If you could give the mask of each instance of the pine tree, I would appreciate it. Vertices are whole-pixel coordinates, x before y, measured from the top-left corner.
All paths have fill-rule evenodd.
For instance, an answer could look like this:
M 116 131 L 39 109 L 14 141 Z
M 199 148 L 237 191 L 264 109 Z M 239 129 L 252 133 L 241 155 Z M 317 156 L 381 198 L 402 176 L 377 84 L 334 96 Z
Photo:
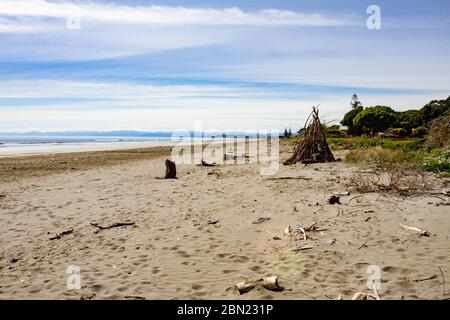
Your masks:
M 284 132 L 284 136 L 283 134 L 284 138 L 286 138 L 288 137 L 288 132 L 286 127 L 285 129 Z
M 356 109 L 362 106 L 362 105 L 357 95 L 358 94 L 353 94 L 351 101 L 351 105 L 352 109 Z

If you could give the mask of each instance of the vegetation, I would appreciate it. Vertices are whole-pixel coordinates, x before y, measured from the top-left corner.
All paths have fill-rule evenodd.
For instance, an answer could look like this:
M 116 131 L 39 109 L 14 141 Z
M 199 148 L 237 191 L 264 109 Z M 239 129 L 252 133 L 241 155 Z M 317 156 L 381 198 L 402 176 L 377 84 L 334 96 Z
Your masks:
M 394 192 L 399 194 L 406 195 L 429 188 L 424 175 L 419 175 L 416 169 L 412 163 L 408 161 L 408 155 L 401 149 L 397 150 L 385 149 L 381 147 L 373 147 L 375 148 L 353 150 L 348 153 L 346 157 L 346 162 L 358 164 L 366 170 L 358 173 L 350 178 L 348 185 L 360 192 Z
M 287 129 L 288 128 L 285 128 L 283 136 L 284 138 L 288 138 L 292 137 L 292 133 L 291 128 Z
M 344 117 L 340 124 L 348 127 L 348 130 L 341 130 L 339 125 L 334 125 L 326 127 L 327 140 L 332 150 L 348 150 L 345 161 L 351 163 L 356 163 L 372 172 L 372 178 L 359 179 L 361 189 L 396 189 L 389 183 L 398 184 L 411 184 L 408 172 L 414 171 L 416 175 L 424 170 L 444 176 L 450 176 L 450 96 L 444 100 L 433 100 L 420 109 L 398 112 L 389 107 L 383 106 L 363 107 L 357 96 L 353 95 L 351 103 L 351 109 Z M 289 142 L 297 143 L 303 138 L 290 136 Z M 386 173 L 392 180 L 385 177 L 378 181 L 380 171 Z M 410 190 L 415 189 L 411 185 Z
M 447 99 L 441 100 L 433 100 L 418 110 L 411 110 L 400 112 L 394 111 L 391 107 L 385 106 L 376 106 L 364 108 L 354 94 L 351 104 L 351 109 L 344 117 L 340 124 L 348 127 L 348 133 L 354 135 L 368 134 L 373 136 L 378 133 L 385 133 L 389 130 L 398 129 L 404 129 L 396 131 L 404 136 L 411 136 L 422 137 L 426 134 L 426 130 L 431 126 L 433 120 L 450 115 L 450 95 Z
M 378 132 L 383 132 L 392 127 L 396 121 L 395 111 L 389 107 L 383 106 L 375 106 L 366 108 L 357 114 L 353 120 L 353 126 L 372 136 Z

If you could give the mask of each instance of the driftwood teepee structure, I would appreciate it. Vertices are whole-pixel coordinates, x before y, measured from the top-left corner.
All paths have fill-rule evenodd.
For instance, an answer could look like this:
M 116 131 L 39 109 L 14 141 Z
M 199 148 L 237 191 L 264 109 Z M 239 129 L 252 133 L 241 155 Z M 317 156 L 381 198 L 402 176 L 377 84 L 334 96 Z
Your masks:
M 304 136 L 295 147 L 294 152 L 291 157 L 283 162 L 283 164 L 288 165 L 294 164 L 297 162 L 305 163 L 328 162 L 334 162 L 335 159 L 330 149 L 326 139 L 326 135 L 323 127 L 319 119 L 319 112 L 318 107 L 313 107 L 313 111 L 307 118 L 303 132 Z

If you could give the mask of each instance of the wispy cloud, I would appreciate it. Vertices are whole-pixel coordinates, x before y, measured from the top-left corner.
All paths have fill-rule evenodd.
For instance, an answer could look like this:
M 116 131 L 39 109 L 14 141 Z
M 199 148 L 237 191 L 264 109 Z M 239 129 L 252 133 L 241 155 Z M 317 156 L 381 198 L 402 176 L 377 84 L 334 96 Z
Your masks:
M 148 129 L 190 126 L 193 120 L 203 120 L 214 127 L 284 127 L 301 123 L 302 110 L 320 103 L 322 114 L 329 120 L 337 120 L 347 111 L 350 97 L 356 90 L 365 105 L 384 104 L 400 109 L 420 107 L 432 98 L 443 98 L 450 90 L 450 77 L 448 25 L 435 11 L 442 11 L 441 6 L 431 7 L 425 4 L 412 15 L 396 2 L 381 0 L 383 30 L 371 31 L 366 28 L 366 8 L 360 2 L 332 1 L 301 3 L 297 1 L 280 2 L 253 1 L 242 8 L 231 7 L 238 1 L 214 2 L 215 8 L 201 6 L 202 1 L 185 1 L 184 7 L 129 4 L 108 4 L 106 0 L 81 1 L 19 0 L 0 0 L 0 130 L 27 128 L 115 129 L 120 128 Z M 410 29 L 408 22 L 421 17 L 424 9 L 430 10 L 430 14 L 422 17 L 424 23 L 434 23 L 435 29 Z M 81 18 L 81 29 L 70 29 L 66 27 L 67 18 Z
M 236 7 L 219 9 L 158 6 L 126 6 L 106 4 L 92 2 L 86 3 L 74 3 L 66 1 L 56 2 L 41 0 L 0 0 L 0 15 L 46 18 L 59 18 L 64 19 L 78 15 L 84 20 L 110 23 L 129 24 L 140 24 L 149 25 L 153 24 L 174 25 L 253 25 L 257 26 L 270 25 L 320 26 L 334 26 L 347 25 L 350 21 L 331 17 L 326 17 L 322 14 L 314 13 L 310 14 L 286 10 L 266 9 L 253 12 L 246 12 Z M 9 21 L 10 26 L 15 23 L 13 21 Z

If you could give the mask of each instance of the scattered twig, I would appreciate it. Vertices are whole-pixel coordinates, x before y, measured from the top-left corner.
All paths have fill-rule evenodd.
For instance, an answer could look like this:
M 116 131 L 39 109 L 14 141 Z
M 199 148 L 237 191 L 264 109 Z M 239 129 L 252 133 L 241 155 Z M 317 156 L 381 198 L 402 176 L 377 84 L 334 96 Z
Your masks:
M 369 241 L 364 242 L 360 247 L 359 246 L 357 250 L 359 250 L 363 248 L 363 247 L 367 247 L 367 242 Z
M 438 277 L 437 275 L 433 275 L 431 276 L 426 278 L 420 279 L 411 280 L 414 282 L 420 282 L 434 279 Z
M 213 225 L 217 224 L 220 220 L 213 220 L 215 221 L 210 221 L 206 224 Z
M 446 293 L 445 283 L 446 285 L 446 283 L 443 271 L 442 271 L 441 267 L 438 267 L 440 271 L 441 275 L 443 279 L 443 294 L 445 297 Z
M 257 219 L 252 222 L 252 224 L 258 224 L 262 223 L 266 221 L 268 221 L 272 218 L 268 217 L 261 217 Z
M 308 250 L 313 248 L 314 247 L 309 245 L 305 245 L 301 247 L 298 247 L 291 250 L 295 251 L 299 251 Z
M 124 296 L 125 299 L 136 300 L 146 300 L 146 298 L 141 296 Z
M 305 231 L 302 227 L 298 226 L 298 230 L 303 234 L 303 240 L 305 241 L 307 240 L 307 236 Z
M 284 176 L 280 177 L 272 177 L 265 179 L 268 180 L 290 180 L 294 179 L 303 180 L 308 180 L 306 181 L 312 180 L 312 178 L 303 176 Z
M 363 195 L 358 195 L 356 196 L 355 196 L 349 199 L 348 202 L 349 203 L 354 199 L 365 196 Z
M 49 239 L 51 240 L 60 239 L 63 235 L 67 235 L 72 233 L 73 231 L 73 229 L 69 229 L 69 230 L 64 231 L 60 233 L 55 233 L 57 234 Z
M 96 223 L 91 223 L 91 225 L 100 229 L 101 230 L 109 229 L 111 228 L 125 226 L 135 225 L 135 222 L 118 222 L 120 223 L 115 223 L 108 226 L 102 226 Z

